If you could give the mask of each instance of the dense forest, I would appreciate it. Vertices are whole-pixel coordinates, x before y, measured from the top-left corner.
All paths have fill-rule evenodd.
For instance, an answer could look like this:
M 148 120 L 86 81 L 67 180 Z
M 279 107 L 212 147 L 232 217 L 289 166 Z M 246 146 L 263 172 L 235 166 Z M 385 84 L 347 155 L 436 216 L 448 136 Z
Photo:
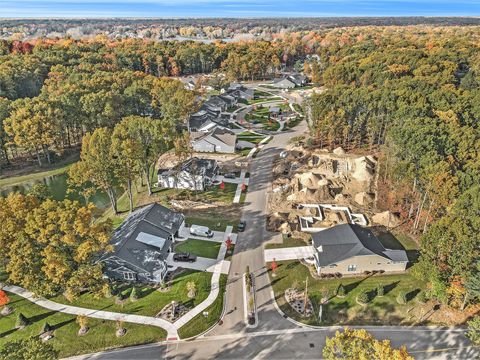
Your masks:
M 378 206 L 400 212 L 411 232 L 422 235 L 420 264 L 416 267 L 418 275 L 429 282 L 431 295 L 443 301 L 463 306 L 480 293 L 479 271 L 475 264 L 480 255 L 480 190 L 478 186 L 480 179 L 480 59 L 478 55 L 480 30 L 476 28 L 411 28 L 402 30 L 391 28 L 334 30 L 329 36 L 331 46 L 321 46 L 317 50 L 323 69 L 317 73 L 319 80 L 328 90 L 308 100 L 310 126 L 317 142 L 323 146 L 341 146 L 352 149 L 377 150 L 381 159 L 379 189 L 382 196 Z
M 264 78 L 275 74 L 282 62 L 290 65 L 312 52 L 315 45 L 313 35 L 302 37 L 292 34 L 270 43 L 265 41 L 251 42 L 206 44 L 193 42 L 158 42 L 138 40 L 110 41 L 103 38 L 90 41 L 58 40 L 39 40 L 34 42 L 0 41 L 0 145 L 2 149 L 0 157 L 0 167 L 8 165 L 16 158 L 35 157 L 40 164 L 44 161 L 51 161 L 50 152 L 61 150 L 80 143 L 83 135 L 100 127 L 112 127 L 126 116 L 149 116 L 155 119 L 167 119 L 176 123 L 182 123 L 195 107 L 193 93 L 183 89 L 182 83 L 166 77 L 220 71 L 230 80 Z

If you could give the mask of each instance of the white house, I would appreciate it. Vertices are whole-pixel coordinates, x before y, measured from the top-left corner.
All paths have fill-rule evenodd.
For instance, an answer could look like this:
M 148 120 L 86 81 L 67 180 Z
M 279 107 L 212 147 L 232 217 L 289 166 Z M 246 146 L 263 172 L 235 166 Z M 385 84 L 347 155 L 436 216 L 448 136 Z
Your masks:
M 208 152 L 231 153 L 235 153 L 236 136 L 233 132 L 229 130 L 216 127 L 214 130 L 206 133 L 202 132 L 191 133 L 192 142 L 192 146 L 195 152 Z
M 210 186 L 219 172 L 218 164 L 216 160 L 198 158 L 194 157 L 174 168 L 170 169 L 160 169 L 158 172 L 158 181 L 157 186 L 161 188 L 166 188 L 187 189 L 191 190 L 204 191 L 206 187 Z

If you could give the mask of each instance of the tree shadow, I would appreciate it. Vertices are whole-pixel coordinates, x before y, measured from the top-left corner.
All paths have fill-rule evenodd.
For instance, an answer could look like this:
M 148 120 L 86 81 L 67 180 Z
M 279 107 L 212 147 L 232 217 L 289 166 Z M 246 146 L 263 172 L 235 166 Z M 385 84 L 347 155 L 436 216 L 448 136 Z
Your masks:
M 76 318 L 71 318 L 71 319 L 61 322 L 52 326 L 53 330 L 55 330 L 59 329 L 64 326 L 76 321 Z
M 367 291 L 368 302 L 370 302 L 377 296 L 377 292 L 376 289 L 372 289 L 369 291 Z
M 407 301 L 411 301 L 412 300 L 419 294 L 421 290 L 420 289 L 416 289 L 412 291 L 407 293 L 406 296 Z
M 392 290 L 396 288 L 396 287 L 400 282 L 401 281 L 396 281 L 392 283 L 384 286 L 384 295 L 386 295 L 392 291 Z
M 371 276 L 373 275 L 369 275 L 362 279 L 346 285 L 344 285 L 345 290 L 345 294 L 347 294 L 349 293 L 359 286 L 360 284 Z
M 42 320 L 56 313 L 56 311 L 50 311 L 48 312 L 36 315 L 30 318 L 27 318 L 27 319 L 30 323 L 34 323 Z
M 151 287 L 148 287 L 146 288 L 137 289 L 138 299 L 140 299 L 146 297 L 155 291 L 157 290 Z
M 284 278 L 286 277 L 284 276 L 280 277 L 277 277 L 273 278 L 273 280 L 269 283 L 260 288 L 256 289 L 257 292 L 265 289 L 271 286 L 273 287 L 275 284 Z
M 6 331 L 2 333 L 0 333 L 0 338 L 6 337 L 7 336 L 15 332 L 16 331 L 18 330 L 16 328 L 12 328 L 12 329 Z

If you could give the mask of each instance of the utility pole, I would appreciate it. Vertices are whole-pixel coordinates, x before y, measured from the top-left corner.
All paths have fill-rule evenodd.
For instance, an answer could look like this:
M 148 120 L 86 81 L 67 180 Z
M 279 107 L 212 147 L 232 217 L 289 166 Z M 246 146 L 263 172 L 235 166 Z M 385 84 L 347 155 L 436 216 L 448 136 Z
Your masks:
M 308 296 L 308 277 L 307 277 L 305 282 L 306 284 L 305 289 L 304 306 L 304 316 L 308 315 L 307 314 L 307 310 Z

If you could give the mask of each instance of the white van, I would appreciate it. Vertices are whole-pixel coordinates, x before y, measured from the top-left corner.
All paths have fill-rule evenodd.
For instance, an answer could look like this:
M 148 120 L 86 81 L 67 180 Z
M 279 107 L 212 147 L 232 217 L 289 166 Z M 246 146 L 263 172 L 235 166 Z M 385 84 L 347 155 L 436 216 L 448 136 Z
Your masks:
M 205 226 L 195 225 L 191 225 L 190 230 L 190 234 L 198 236 L 208 237 L 209 238 L 213 237 L 214 234 L 213 233 L 209 228 Z

